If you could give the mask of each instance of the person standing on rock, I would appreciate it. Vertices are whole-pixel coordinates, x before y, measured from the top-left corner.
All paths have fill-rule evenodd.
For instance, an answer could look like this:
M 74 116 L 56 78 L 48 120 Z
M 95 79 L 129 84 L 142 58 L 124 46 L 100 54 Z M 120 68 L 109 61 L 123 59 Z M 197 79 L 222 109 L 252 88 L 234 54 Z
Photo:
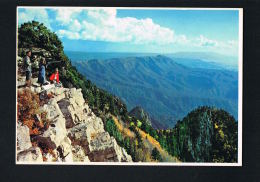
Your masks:
M 26 86 L 30 87 L 31 85 L 32 70 L 30 56 L 31 58 L 31 52 L 30 50 L 26 52 L 26 56 L 24 58 L 25 71 L 26 75 Z
M 42 85 L 47 85 L 48 83 L 46 80 L 45 72 L 46 74 L 45 70 L 46 64 L 46 62 L 45 58 L 41 58 L 40 64 L 39 67 L 38 82 L 39 83 Z

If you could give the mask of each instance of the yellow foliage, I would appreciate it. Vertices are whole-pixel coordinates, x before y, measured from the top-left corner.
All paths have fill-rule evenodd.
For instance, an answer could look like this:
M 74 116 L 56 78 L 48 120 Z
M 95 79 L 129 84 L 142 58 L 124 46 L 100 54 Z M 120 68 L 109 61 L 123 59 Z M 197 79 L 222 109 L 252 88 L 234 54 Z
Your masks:
M 171 161 L 180 162 L 176 157 L 173 157 L 168 154 L 165 150 L 163 150 L 159 142 L 153 138 L 153 137 L 146 133 L 142 130 L 137 127 L 136 126 L 136 130 L 139 132 L 140 136 L 144 139 L 142 140 L 146 139 L 147 139 L 147 140 L 153 147 L 154 148 L 156 147 L 160 153 L 161 156 L 167 158 Z
M 221 138 L 222 139 L 224 139 L 224 133 L 221 129 L 218 131 Z
M 124 127 L 118 120 L 115 116 L 112 116 L 113 119 L 115 124 L 121 133 L 122 133 L 126 136 L 131 137 L 129 138 L 134 138 L 135 136 L 133 132 L 127 128 Z
M 138 140 L 135 140 L 135 146 L 138 146 Z
M 151 136 L 140 129 L 136 127 L 136 129 L 140 134 L 143 139 L 147 138 L 147 139 L 149 142 L 150 143 L 160 151 L 161 150 L 163 150 L 160 145 L 158 141 L 157 141 L 152 137 Z
M 215 122 L 215 129 L 218 129 L 218 126 Z

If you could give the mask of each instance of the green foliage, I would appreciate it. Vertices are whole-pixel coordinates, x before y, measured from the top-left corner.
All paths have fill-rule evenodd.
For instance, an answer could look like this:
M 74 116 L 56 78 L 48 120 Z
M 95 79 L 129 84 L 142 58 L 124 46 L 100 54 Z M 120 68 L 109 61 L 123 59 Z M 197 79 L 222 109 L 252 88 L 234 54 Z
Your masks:
M 137 120 L 137 127 L 141 128 L 140 127 L 142 126 L 142 122 L 139 120 Z
M 114 120 L 110 118 L 105 123 L 105 129 L 109 134 L 115 138 L 117 142 L 121 147 L 125 148 L 128 154 L 132 156 L 133 161 L 137 162 L 140 161 L 147 162 L 147 158 L 148 159 L 150 154 L 144 146 L 142 139 L 139 133 L 135 128 L 134 126 L 130 127 L 131 130 L 134 131 L 135 135 L 134 139 L 127 136 L 123 136 L 123 135 L 119 130 L 114 122 Z
M 63 51 L 63 46 L 57 35 L 46 28 L 43 24 L 33 21 L 20 25 L 18 32 L 18 48 L 29 48 L 33 47 L 42 48 L 50 52 L 55 60 L 62 62 L 57 66 L 65 70 L 60 72 L 60 79 L 65 87 L 72 87 L 81 88 L 84 97 L 93 111 L 98 116 L 102 114 L 110 113 L 120 118 L 127 123 L 131 123 L 129 129 L 135 133 L 135 137 L 131 138 L 124 136 L 118 129 L 112 119 L 108 119 L 105 123 L 105 128 L 110 135 L 114 136 L 120 146 L 125 148 L 132 157 L 134 161 L 145 161 L 149 160 L 149 152 L 144 145 L 141 136 L 134 126 L 137 126 L 157 140 L 164 149 L 170 154 L 179 158 L 183 161 L 196 162 L 237 162 L 237 121 L 225 111 L 207 107 L 201 107 L 189 113 L 182 121 L 178 121 L 175 127 L 170 130 L 155 130 L 147 122 L 140 120 L 139 122 L 135 117 L 129 118 L 126 105 L 117 97 L 104 90 L 99 88 L 77 71 Z M 153 160 L 161 160 L 155 148 L 152 153 Z
M 212 108 L 204 106 L 194 110 L 187 115 L 182 121 L 178 121 L 175 127 L 169 131 L 165 130 L 158 131 L 158 140 L 163 148 L 168 151 L 171 155 L 179 157 L 181 161 L 194 162 L 237 162 L 237 123 L 234 118 L 225 111 Z
M 18 47 L 21 48 L 28 48 L 35 47 L 42 48 L 52 53 L 52 56 L 57 59 L 66 59 L 66 57 L 63 51 L 63 46 L 57 35 L 53 32 L 52 32 L 45 26 L 41 23 L 34 21 L 26 23 L 25 23 L 20 26 L 18 30 Z
M 125 100 L 128 108 L 134 108 L 137 104 L 142 106 L 149 113 L 151 117 L 163 124 L 173 127 L 178 119 L 182 119 L 193 109 L 199 106 L 208 105 L 213 105 L 219 108 L 223 108 L 234 116 L 237 117 L 237 107 L 238 81 L 237 72 L 225 70 L 207 69 L 194 69 L 186 67 L 176 63 L 175 60 L 164 56 L 136 57 L 131 56 L 122 58 L 116 58 L 116 54 L 114 59 L 95 59 L 84 61 L 78 61 L 78 57 L 71 63 L 83 74 L 104 89 L 116 95 Z
M 163 130 L 156 130 L 151 127 L 146 121 L 138 120 L 134 117 L 132 117 L 133 122 L 138 126 L 138 122 L 142 122 L 141 129 L 150 135 L 158 141 L 163 149 L 164 149 L 171 155 L 180 158 L 181 161 L 192 162 L 237 162 L 237 123 L 233 117 L 226 112 L 226 111 L 208 107 L 199 107 L 188 114 L 182 121 L 178 121 L 176 125 L 173 129 Z
M 31 48 L 35 47 L 44 49 L 50 52 L 54 61 L 62 61 L 57 65 L 54 66 L 59 68 L 59 71 L 63 67 L 65 71 L 60 71 L 60 75 L 60 79 L 64 87 L 72 87 L 81 88 L 84 97 L 87 101 L 92 110 L 98 115 L 103 112 L 104 113 L 110 113 L 115 115 L 120 116 L 126 121 L 128 121 L 128 118 L 126 106 L 120 99 L 116 97 L 104 90 L 99 88 L 77 71 L 77 69 L 73 66 L 68 58 L 64 52 L 62 43 L 56 34 L 50 30 L 41 23 L 34 21 L 22 24 L 18 29 L 18 48 Z M 49 72 L 53 72 L 54 68 L 48 66 Z
M 110 120 L 107 120 L 105 125 L 105 129 L 110 135 L 114 136 L 114 137 L 121 146 L 124 144 L 124 140 L 122 139 L 124 139 L 122 133 L 120 132 L 112 119 L 108 119 Z
M 152 157 L 154 160 L 162 162 L 162 158 L 160 154 L 160 153 L 157 148 L 154 148 L 152 151 Z

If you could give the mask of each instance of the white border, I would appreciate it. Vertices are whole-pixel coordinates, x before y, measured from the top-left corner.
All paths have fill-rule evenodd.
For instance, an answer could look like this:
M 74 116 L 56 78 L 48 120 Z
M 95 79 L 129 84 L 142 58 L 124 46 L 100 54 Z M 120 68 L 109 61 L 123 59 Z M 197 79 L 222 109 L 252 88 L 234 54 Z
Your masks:
M 166 10 L 228 10 L 239 10 L 239 54 L 238 75 L 239 79 L 238 84 L 239 84 L 238 93 L 238 163 L 202 163 L 178 162 L 180 163 L 161 162 L 157 163 L 153 162 L 94 162 L 90 162 L 86 163 L 82 162 L 75 162 L 71 163 L 61 162 L 43 162 L 39 163 L 25 162 L 17 162 L 17 133 L 16 131 L 15 144 L 16 142 L 15 149 L 15 157 L 16 165 L 111 165 L 138 166 L 234 166 L 242 166 L 242 94 L 243 66 L 243 8 L 188 8 L 184 7 L 178 8 L 171 7 L 173 8 L 155 7 L 157 8 L 149 7 L 82 7 L 50 6 L 36 7 L 28 6 L 17 6 L 16 11 L 16 97 L 16 128 L 17 130 L 17 82 L 18 68 L 17 64 L 18 48 L 18 8 L 39 9 L 45 8 L 54 9 L 60 8 L 71 9 L 108 9 L 112 8 L 121 9 L 152 9 L 157 10 L 155 9 Z

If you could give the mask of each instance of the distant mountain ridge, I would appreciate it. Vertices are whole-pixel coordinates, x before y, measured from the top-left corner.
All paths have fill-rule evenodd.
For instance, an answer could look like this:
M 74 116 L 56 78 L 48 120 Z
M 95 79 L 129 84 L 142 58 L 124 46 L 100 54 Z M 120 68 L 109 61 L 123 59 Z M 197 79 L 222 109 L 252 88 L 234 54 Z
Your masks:
M 33 77 L 33 87 L 17 94 L 17 106 L 18 110 L 17 117 L 17 141 L 18 161 L 35 162 L 65 162 L 74 161 L 86 163 L 92 161 L 106 162 L 111 161 L 119 161 L 124 162 L 132 160 L 136 162 L 237 162 L 237 154 L 238 124 L 230 114 L 223 110 L 212 107 L 199 107 L 190 112 L 171 129 L 161 130 L 155 129 L 146 122 L 148 114 L 141 107 L 137 108 L 136 112 L 141 112 L 139 119 L 130 116 L 125 104 L 121 99 L 107 92 L 94 84 L 77 71 L 63 51 L 63 46 L 57 35 L 38 22 L 34 21 L 22 24 L 18 31 L 18 55 L 22 57 L 29 46 L 37 60 L 45 53 L 49 52 L 48 58 L 59 60 L 57 66 L 64 69 L 60 73 L 60 79 L 64 87 L 52 87 L 47 90 L 36 83 L 37 79 Z M 168 79 L 168 72 L 173 78 L 177 74 L 174 83 L 185 90 L 185 81 L 189 81 L 189 76 L 199 76 L 204 79 L 210 73 L 217 77 L 217 81 L 230 82 L 227 78 L 232 78 L 229 72 L 218 73 L 222 70 L 211 70 L 205 73 L 201 73 L 201 69 L 192 69 L 182 66 L 167 58 L 158 56 L 152 57 L 129 58 L 125 60 L 121 58 L 122 63 L 116 59 L 114 70 L 102 62 L 98 64 L 93 60 L 93 67 L 106 72 L 98 72 L 101 77 L 113 71 L 115 75 L 110 75 L 110 80 L 130 77 L 122 73 L 129 73 L 134 74 L 139 82 L 128 82 L 132 80 L 119 80 L 126 85 L 130 83 L 140 90 L 133 91 L 144 91 L 144 95 L 137 95 L 143 92 L 134 92 L 133 98 L 137 97 L 137 99 L 144 97 L 144 100 L 155 95 L 145 95 L 154 92 L 154 83 L 160 89 L 168 86 L 166 90 L 157 90 L 160 102 L 163 96 L 167 96 L 167 90 L 172 84 Z M 20 85 L 24 85 L 24 77 L 20 71 L 17 82 L 18 89 L 24 89 Z M 215 89 L 220 96 L 224 97 L 227 86 L 222 84 L 221 91 Z M 195 89 L 188 83 L 188 94 L 194 96 L 198 91 L 193 94 L 189 89 Z M 149 103 L 156 110 L 161 109 L 154 103 Z M 182 93 L 174 93 L 179 96 L 186 94 L 182 89 Z M 49 66 L 47 71 L 54 71 Z M 158 101 L 153 96 L 151 101 Z M 180 102 L 175 106 L 183 106 Z M 208 95 L 213 95 L 209 91 Z M 228 93 L 227 96 L 233 98 Z M 43 110 L 39 107 L 43 106 Z
M 214 66 L 218 68 L 219 66 L 223 69 L 235 70 L 236 72 L 238 69 L 238 57 L 233 56 L 223 55 L 218 53 L 212 52 L 178 52 L 176 53 L 170 54 L 166 54 L 166 56 L 167 56 L 174 59 L 180 59 L 185 60 L 185 63 L 188 60 L 199 60 Z
M 158 53 L 145 53 L 123 52 L 88 52 L 72 51 L 66 50 L 66 54 L 70 57 L 71 61 L 86 61 L 92 59 L 105 60 L 115 58 L 122 58 L 137 57 L 152 56 L 163 55 L 173 59 L 178 63 L 179 63 L 188 67 L 197 68 L 221 69 L 226 69 L 236 71 L 238 71 L 238 57 L 224 55 L 213 52 L 181 52 L 160 54 Z
M 129 110 L 133 108 L 137 105 L 141 105 L 151 116 L 162 123 L 172 127 L 177 121 L 183 117 L 190 111 L 198 106 L 207 105 L 225 109 L 237 118 L 238 77 L 236 72 L 225 70 L 220 70 L 196 68 L 190 68 L 177 63 L 172 59 L 165 56 L 159 55 L 157 56 L 134 57 L 122 58 L 116 58 L 104 60 L 100 60 L 94 59 L 86 61 L 72 62 L 82 74 L 102 88 L 109 91 L 118 96 L 126 103 Z

